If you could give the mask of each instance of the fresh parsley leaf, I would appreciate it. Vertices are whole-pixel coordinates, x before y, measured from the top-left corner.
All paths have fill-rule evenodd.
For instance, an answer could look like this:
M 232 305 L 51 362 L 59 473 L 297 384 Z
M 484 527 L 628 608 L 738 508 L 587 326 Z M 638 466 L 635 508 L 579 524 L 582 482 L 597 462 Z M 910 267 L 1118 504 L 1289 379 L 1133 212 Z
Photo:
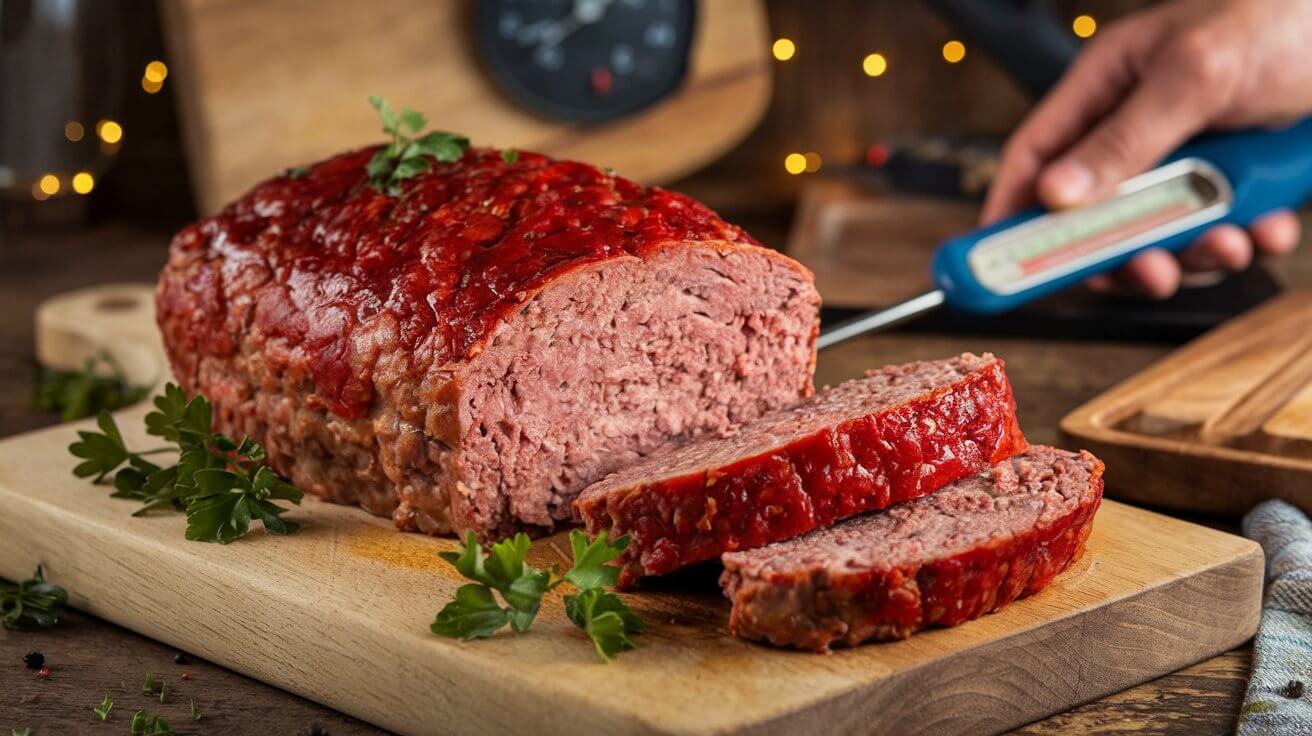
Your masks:
M 247 436 L 238 441 L 212 430 L 213 405 L 201 394 L 189 399 L 180 387 L 170 383 L 154 401 L 155 408 L 144 417 L 147 433 L 174 444 L 179 454 L 177 464 L 162 467 L 145 459 L 144 455 L 171 449 L 167 447 L 139 454 L 128 450 L 113 417 L 104 411 L 97 419 L 101 432 L 79 432 L 81 439 L 69 447 L 71 453 L 85 460 L 73 470 L 80 477 L 96 476 L 97 483 L 114 470 L 114 497 L 135 500 L 143 504 L 134 516 L 165 508 L 187 512 L 187 540 L 228 543 L 248 534 L 252 520 L 258 520 L 270 534 L 289 534 L 299 530 L 299 525 L 280 517 L 288 510 L 272 501 L 285 500 L 299 505 L 303 493 L 262 463 L 266 460 L 265 448 Z
M 33 407 L 46 411 L 57 411 L 65 422 L 93 415 L 103 410 L 114 410 L 140 401 L 148 395 L 149 387 L 130 384 L 118 362 L 106 351 L 86 360 L 80 371 L 60 371 L 37 366 L 34 373 Z
M 627 535 L 609 542 L 605 531 L 590 543 L 583 532 L 575 530 L 570 535 L 574 561 L 571 569 L 558 579 L 525 563 L 531 540 L 523 533 L 497 543 L 485 554 L 472 532 L 468 533 L 463 547 L 457 552 L 443 552 L 439 554 L 465 577 L 476 582 L 461 587 L 453 600 L 443 608 L 430 628 L 435 634 L 468 640 L 489 637 L 508 623 L 515 632 L 523 633 L 531 626 L 545 594 L 565 581 L 579 589 L 580 593 L 564 596 L 566 612 L 571 620 L 588 634 L 602 659 L 609 662 L 617 653 L 636 647 L 631 637 L 643 631 L 644 623 L 617 596 L 603 589 L 616 583 L 620 569 L 608 563 L 622 554 L 629 544 Z M 495 592 L 505 605 L 498 602 Z
M 94 707 L 93 708 L 93 712 L 99 717 L 102 722 L 107 720 L 107 718 L 113 706 L 113 701 L 109 699 L 107 692 L 106 692 L 100 704 Z
M 450 627 L 439 623 L 466 616 L 469 611 L 482 611 L 485 600 L 501 611 L 491 594 L 494 589 L 506 604 L 500 624 L 484 635 L 488 635 L 508 621 L 516 632 L 526 631 L 531 625 L 539 608 L 542 596 L 551 586 L 550 574 L 525 564 L 524 559 L 532 542 L 527 535 L 521 533 L 491 546 L 491 554 L 486 557 L 473 532 L 469 532 L 463 549 L 459 552 L 444 552 L 439 555 L 455 566 L 462 575 L 481 584 L 485 593 L 474 599 L 472 592 L 466 592 L 463 604 L 458 591 L 457 599 L 442 610 L 433 626 L 434 633 L 453 636 L 444 632 Z M 490 622 L 490 617 L 483 622 Z
M 15 584 L 0 582 L 0 622 L 7 630 L 33 627 L 48 628 L 58 624 L 68 600 L 68 592 L 62 587 L 45 581 L 42 569 L 39 565 L 31 579 Z
M 143 687 L 143 694 L 148 695 L 155 695 L 155 682 L 152 673 L 147 672 L 145 676 Z
M 32 736 L 33 733 L 31 729 L 25 727 L 23 728 L 15 728 L 11 729 L 11 736 Z
M 417 134 L 428 124 L 425 116 L 407 107 L 398 114 L 383 97 L 369 96 L 369 102 L 379 114 L 383 132 L 391 137 L 391 142 L 378 150 L 366 165 L 370 186 L 379 191 L 394 196 L 398 195 L 400 182 L 432 169 L 433 162 L 453 162 L 460 159 L 469 145 L 468 137 L 441 131 L 433 131 L 416 138 L 410 137 Z
M 519 152 L 515 149 L 505 149 L 501 151 L 501 157 L 504 162 L 508 164 L 515 164 L 519 159 Z
M 572 530 L 570 535 L 573 557 L 573 566 L 564 576 L 566 580 L 581 590 L 612 587 L 616 584 L 621 568 L 606 563 L 620 556 L 629 545 L 629 537 L 625 535 L 609 543 L 607 539 L 607 531 L 602 531 L 591 544 L 582 531 Z
M 163 717 L 147 714 L 144 710 L 139 710 L 134 713 L 130 725 L 130 735 L 135 736 L 178 736 L 174 730 Z
M 192 721 L 199 721 L 202 715 L 200 710 L 195 704 L 194 700 L 190 700 L 190 716 Z
M 162 682 L 161 681 L 159 690 L 158 699 L 162 705 L 165 701 L 166 687 L 166 683 Z
M 78 431 L 81 440 L 70 445 L 69 450 L 74 456 L 85 459 L 72 470 L 77 477 L 97 476 L 93 482 L 99 482 L 108 474 L 127 461 L 131 455 L 126 446 L 115 421 L 108 411 L 101 411 L 96 420 L 101 432 Z
M 454 600 L 440 611 L 431 627 L 433 633 L 447 637 L 467 640 L 488 637 L 507 624 L 509 618 L 506 610 L 497 603 L 490 588 L 484 585 L 470 583 L 458 589 Z
M 618 596 L 598 588 L 592 588 L 575 595 L 565 596 L 564 602 L 567 615 L 576 625 L 587 633 L 602 659 L 609 662 L 619 653 L 637 648 L 630 635 L 640 634 L 645 628 L 644 622 L 626 606 Z

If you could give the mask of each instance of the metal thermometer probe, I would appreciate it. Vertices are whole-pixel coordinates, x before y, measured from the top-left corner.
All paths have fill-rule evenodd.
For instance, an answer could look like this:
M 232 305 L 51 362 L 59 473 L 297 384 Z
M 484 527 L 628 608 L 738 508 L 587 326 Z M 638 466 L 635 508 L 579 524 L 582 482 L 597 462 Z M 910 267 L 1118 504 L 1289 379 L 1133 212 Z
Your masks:
M 1122 183 L 1109 199 L 1063 211 L 1029 210 L 984 228 L 946 240 L 934 253 L 930 272 L 937 289 L 898 304 L 845 321 L 821 333 L 816 344 L 821 350 L 856 336 L 898 325 L 946 304 L 958 310 L 981 315 L 997 314 L 1056 292 L 1096 274 L 1112 271 L 1143 250 L 1155 247 L 1177 252 L 1214 224 L 1229 223 L 1244 227 L 1270 211 L 1296 208 L 1312 197 L 1312 121 L 1311 117 L 1280 130 L 1257 130 L 1202 136 L 1188 143 L 1156 168 Z

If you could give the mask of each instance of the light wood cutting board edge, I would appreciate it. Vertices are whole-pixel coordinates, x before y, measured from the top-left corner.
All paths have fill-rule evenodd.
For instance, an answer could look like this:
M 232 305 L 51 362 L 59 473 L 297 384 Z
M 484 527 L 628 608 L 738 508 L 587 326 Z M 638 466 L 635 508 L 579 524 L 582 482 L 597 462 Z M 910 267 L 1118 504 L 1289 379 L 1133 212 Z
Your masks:
M 1261 549 L 1249 540 L 1108 501 L 1101 510 L 1085 556 L 1046 591 L 962 627 L 927 632 L 904 642 L 855 648 L 826 656 L 775 650 L 734 639 L 726 633 L 727 603 L 715 595 L 654 590 L 631 594 L 628 600 L 651 624 L 638 649 L 609 666 L 599 664 L 554 597 L 546 603 L 533 633 L 464 644 L 427 633 L 433 615 L 459 583 L 434 554 L 454 542 L 398 533 L 383 519 L 311 499 L 291 514 L 307 526 L 293 537 L 273 538 L 258 532 L 228 547 L 184 542 L 182 516 L 130 517 L 131 506 L 72 476 L 65 447 L 90 420 L 0 440 L 0 576 L 24 578 L 38 561 L 73 594 L 74 606 L 264 681 L 402 733 L 432 732 L 576 733 L 583 728 L 609 733 L 866 733 L 879 724 L 904 733 L 979 733 L 1005 730 L 1136 684 L 1227 650 L 1252 636 L 1260 616 Z M 142 405 L 118 413 L 129 442 L 142 443 Z M 559 537 L 536 542 L 537 557 L 559 555 Z M 113 328 L 90 321 L 102 342 Z

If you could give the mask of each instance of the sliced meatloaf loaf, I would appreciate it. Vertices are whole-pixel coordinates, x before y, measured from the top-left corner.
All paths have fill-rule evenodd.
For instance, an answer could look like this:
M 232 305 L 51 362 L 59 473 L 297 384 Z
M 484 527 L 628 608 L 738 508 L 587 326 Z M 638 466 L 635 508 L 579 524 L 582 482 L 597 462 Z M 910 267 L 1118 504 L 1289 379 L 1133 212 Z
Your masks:
M 623 560 L 625 585 L 644 575 L 660 574 L 731 551 L 757 547 L 801 534 L 847 517 L 923 495 L 1017 453 L 1027 445 L 1016 422 L 1014 399 L 1001 359 L 965 354 L 953 359 L 885 367 L 761 418 L 728 437 L 705 438 L 671 452 L 656 454 L 586 489 L 575 503 L 576 513 L 593 535 L 603 530 L 632 536 Z
M 725 554 L 721 583 L 732 604 L 730 627 L 736 635 L 804 649 L 825 650 L 832 644 L 903 638 L 928 626 L 952 626 L 1001 608 L 1017 598 L 1038 592 L 1081 554 L 1102 496 L 1102 463 L 1086 451 L 1076 454 L 1038 445 L 975 476 L 954 483 L 934 494 L 761 549 Z
M 366 167 L 376 148 L 348 153 L 264 182 L 217 215 L 187 227 L 175 237 L 157 288 L 158 319 L 176 378 L 189 392 L 203 391 L 214 403 L 217 428 L 264 442 L 271 465 L 309 493 L 393 516 L 400 528 L 434 533 L 474 530 L 491 539 L 519 529 L 545 531 L 570 518 L 570 502 L 584 486 L 664 445 L 724 430 L 811 394 L 819 300 L 809 271 L 754 241 L 690 197 L 645 187 L 584 164 L 478 149 L 399 183 L 391 194 L 370 188 Z

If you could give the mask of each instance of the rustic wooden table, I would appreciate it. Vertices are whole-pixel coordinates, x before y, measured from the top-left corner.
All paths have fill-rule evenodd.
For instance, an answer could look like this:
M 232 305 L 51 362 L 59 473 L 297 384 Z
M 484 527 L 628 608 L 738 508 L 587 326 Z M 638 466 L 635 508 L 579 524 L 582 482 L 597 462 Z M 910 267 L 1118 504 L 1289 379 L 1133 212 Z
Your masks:
M 267 685 L 198 660 L 175 665 L 173 649 L 76 611 L 57 630 L 33 632 L 0 631 L 0 733 L 28 726 L 34 734 L 120 733 L 132 712 L 143 707 L 163 715 L 182 731 L 196 733 L 254 734 L 378 734 L 378 729 Z M 33 362 L 32 311 L 42 299 L 68 289 L 116 280 L 150 281 L 162 262 L 168 234 L 114 225 L 27 238 L 0 244 L 0 437 L 53 423 L 56 418 L 29 409 Z M 830 383 L 882 363 L 941 356 L 964 350 L 990 350 L 1006 357 L 1027 432 L 1035 442 L 1057 442 L 1058 419 L 1071 408 L 1164 355 L 1172 346 L 893 334 L 843 345 L 821 358 L 818 381 Z M 1250 647 L 1245 646 L 1200 664 L 1019 729 L 1021 734 L 1113 733 L 1202 735 L 1232 733 L 1248 672 Z M 28 650 L 42 650 L 53 673 L 49 680 L 38 680 L 20 661 Z M 169 685 L 163 705 L 141 693 L 142 680 L 148 671 Z M 115 703 L 112 722 L 102 724 L 90 711 L 106 692 Z M 203 714 L 197 723 L 188 720 L 192 700 Z

